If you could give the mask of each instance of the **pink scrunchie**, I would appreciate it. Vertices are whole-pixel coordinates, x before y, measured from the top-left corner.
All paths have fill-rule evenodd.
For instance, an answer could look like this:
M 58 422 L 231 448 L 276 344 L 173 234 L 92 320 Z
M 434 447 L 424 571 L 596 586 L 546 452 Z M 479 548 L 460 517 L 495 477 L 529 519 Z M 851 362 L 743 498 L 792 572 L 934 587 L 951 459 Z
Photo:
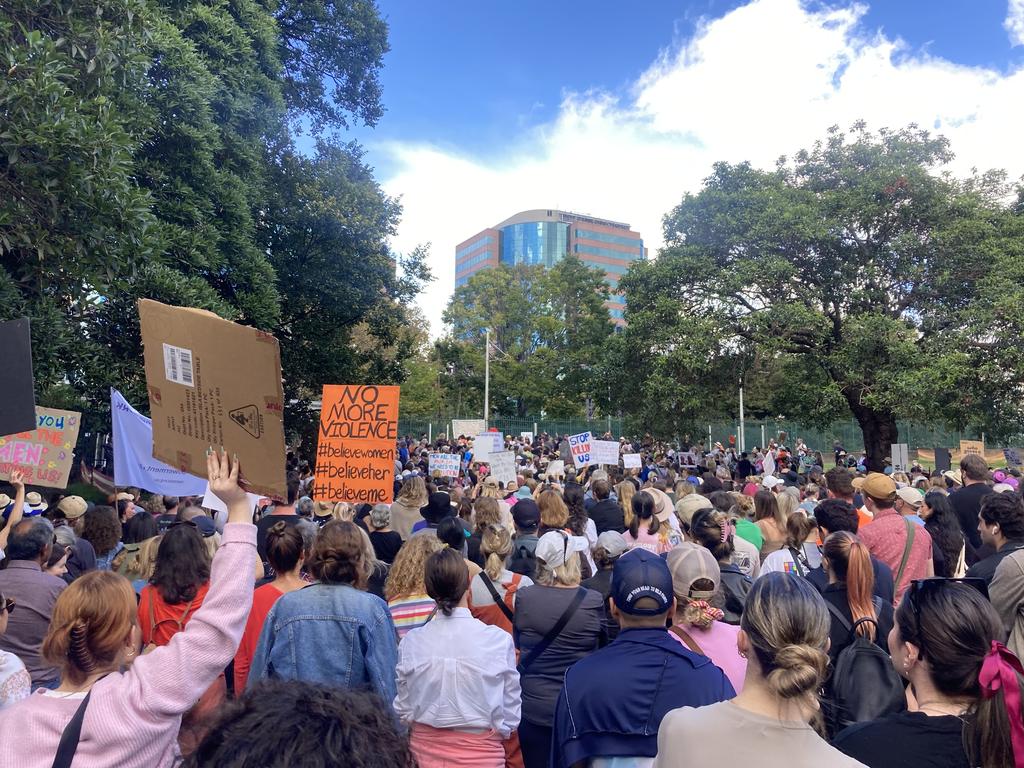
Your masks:
M 992 641 L 990 650 L 983 662 L 979 676 L 979 682 L 983 698 L 992 699 L 1001 688 L 1003 692 L 1005 706 L 1011 730 L 1011 743 L 1014 756 L 1014 764 L 1016 768 L 1024 768 L 1024 721 L 1022 721 L 1022 699 L 1018 676 L 1023 673 L 1021 662 L 1006 646 L 999 642 Z

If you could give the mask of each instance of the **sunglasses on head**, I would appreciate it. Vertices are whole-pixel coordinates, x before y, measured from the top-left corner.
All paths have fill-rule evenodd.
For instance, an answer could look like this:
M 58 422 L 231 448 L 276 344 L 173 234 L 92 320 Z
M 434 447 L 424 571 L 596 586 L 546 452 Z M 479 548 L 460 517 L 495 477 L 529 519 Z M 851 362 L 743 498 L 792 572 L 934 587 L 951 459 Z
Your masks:
M 954 578 L 932 577 L 923 579 L 912 580 L 907 594 L 918 628 L 921 652 L 924 653 L 923 642 L 923 636 L 920 631 L 921 621 L 921 605 L 930 595 L 934 595 L 953 584 L 961 584 L 973 588 L 987 601 L 989 600 L 988 586 L 983 578 Z

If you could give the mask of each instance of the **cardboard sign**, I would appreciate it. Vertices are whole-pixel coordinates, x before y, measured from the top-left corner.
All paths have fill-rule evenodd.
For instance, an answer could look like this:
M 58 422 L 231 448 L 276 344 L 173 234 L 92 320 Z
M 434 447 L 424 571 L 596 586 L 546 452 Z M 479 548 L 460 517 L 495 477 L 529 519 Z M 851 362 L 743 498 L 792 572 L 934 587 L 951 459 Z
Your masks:
M 81 413 L 70 411 L 36 407 L 35 429 L 0 438 L 0 478 L 9 479 L 13 471 L 19 470 L 23 473 L 25 484 L 61 489 L 67 488 L 80 426 Z
M 399 387 L 366 385 L 325 385 L 323 393 L 313 496 L 318 501 L 365 503 L 388 503 L 392 501 L 395 472 Z
M 10 435 L 34 430 L 38 424 L 34 398 L 33 366 L 31 348 L 30 322 L 27 317 L 0 323 L 0 359 L 3 363 L 0 367 L 0 392 L 3 398 L 3 406 L 0 410 L 0 435 Z
M 908 444 L 891 444 L 891 456 L 893 471 L 905 473 L 909 471 L 910 464 Z
M 564 474 L 565 468 L 565 462 L 561 460 L 557 460 L 549 463 L 546 469 L 545 473 L 550 479 Z
M 642 466 L 642 459 L 641 454 L 635 453 L 631 454 L 622 454 L 623 466 L 626 469 L 640 469 Z
M 590 431 L 571 436 L 568 439 L 570 450 L 574 464 L 578 470 L 597 462 L 593 461 L 593 439 Z
M 439 471 L 443 477 L 448 477 L 457 478 L 459 474 L 461 462 L 461 458 L 459 454 L 431 453 L 428 456 L 428 471 L 432 477 L 435 471 Z
M 476 461 L 486 461 L 489 454 L 500 452 L 504 450 L 504 438 L 502 434 L 498 432 L 483 432 L 473 438 L 473 455 Z
M 619 443 L 616 441 L 610 441 L 594 440 L 592 443 L 593 463 L 600 465 L 613 465 L 617 466 L 619 462 Z
M 490 466 L 490 474 L 505 486 L 516 480 L 515 454 L 510 451 L 503 451 L 490 454 L 488 458 Z
M 972 453 L 984 456 L 984 444 L 982 441 L 966 440 L 960 440 L 960 449 L 961 457 Z
M 239 457 L 242 475 L 249 491 L 279 498 L 286 497 L 283 410 L 280 353 L 277 340 L 271 334 L 225 320 L 204 310 L 173 307 L 146 299 L 138 301 L 153 432 L 153 457 L 181 471 L 206 478 L 206 449 L 222 446 Z
M 1008 467 L 1018 467 L 1021 463 L 1019 451 L 1014 448 L 1006 448 L 1003 452 L 1006 463 Z
M 456 420 L 452 419 L 452 438 L 457 440 L 460 436 L 469 437 L 487 432 L 486 422 L 483 420 Z

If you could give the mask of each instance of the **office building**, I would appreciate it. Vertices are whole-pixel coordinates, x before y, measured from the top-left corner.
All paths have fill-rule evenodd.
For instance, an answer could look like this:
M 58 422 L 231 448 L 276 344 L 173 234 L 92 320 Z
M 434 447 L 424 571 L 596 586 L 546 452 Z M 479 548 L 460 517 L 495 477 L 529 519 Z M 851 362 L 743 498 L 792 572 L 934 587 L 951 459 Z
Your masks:
M 606 304 L 616 325 L 622 325 L 625 299 L 617 290 L 620 277 L 627 272 L 632 262 L 646 258 L 642 237 L 627 224 L 576 213 L 547 209 L 538 209 L 521 212 L 492 227 L 480 231 L 456 247 L 455 288 L 464 285 L 472 275 L 484 269 L 504 264 L 512 266 L 519 264 L 553 266 L 568 253 L 574 254 L 585 264 L 603 271 L 609 288 Z

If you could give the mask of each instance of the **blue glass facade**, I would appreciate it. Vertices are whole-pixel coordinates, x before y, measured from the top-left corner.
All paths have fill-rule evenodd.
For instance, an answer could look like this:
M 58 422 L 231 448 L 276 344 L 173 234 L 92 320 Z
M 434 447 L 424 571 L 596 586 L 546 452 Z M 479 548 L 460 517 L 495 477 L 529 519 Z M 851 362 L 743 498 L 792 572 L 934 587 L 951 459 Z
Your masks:
M 456 260 L 486 245 L 493 243 L 493 236 L 487 235 L 474 242 L 456 251 Z
M 642 257 L 640 253 L 630 253 L 619 251 L 613 249 L 576 243 L 574 246 L 574 252 L 581 254 L 589 254 L 609 257 L 624 260 L 640 260 Z
M 595 231 L 586 229 L 576 228 L 574 233 L 576 238 L 588 239 L 631 247 L 640 248 L 642 253 L 642 240 Z
M 558 222 L 538 221 L 510 225 L 502 228 L 500 261 L 511 266 L 519 264 L 552 266 L 563 258 L 567 251 L 568 227 Z
M 477 265 L 491 257 L 492 253 L 488 251 L 485 251 L 470 258 L 464 262 L 457 264 L 456 268 L 458 272 L 464 271 L 466 269 Z

